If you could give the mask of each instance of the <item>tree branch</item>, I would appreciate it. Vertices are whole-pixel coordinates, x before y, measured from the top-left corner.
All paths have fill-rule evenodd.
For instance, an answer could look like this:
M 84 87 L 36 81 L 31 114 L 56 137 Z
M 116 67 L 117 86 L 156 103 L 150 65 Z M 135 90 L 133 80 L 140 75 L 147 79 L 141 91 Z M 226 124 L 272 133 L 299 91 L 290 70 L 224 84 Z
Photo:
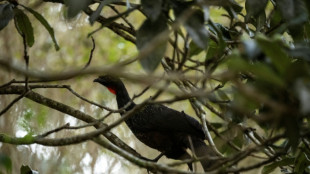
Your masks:
M 96 46 L 94 38 L 91 36 L 91 38 L 93 46 L 90 52 L 89 60 L 88 61 L 84 67 L 83 69 L 86 69 L 90 64 L 92 60 L 94 49 L 95 51 L 95 46 Z
M 26 94 L 30 91 L 26 90 L 22 93 L 22 94 L 17 97 L 8 105 L 6 105 L 8 106 L 4 108 L 0 113 L 0 117 L 5 113 L 16 103 L 26 95 L 28 95 Z
M 96 122 L 97 120 L 90 116 L 82 112 L 64 104 L 45 97 L 35 92 L 31 91 L 24 96 L 33 101 L 66 114 L 70 115 L 78 119 L 88 123 Z M 133 154 L 138 157 L 142 156 L 133 149 L 126 144 L 111 132 L 105 132 L 104 135 L 105 137 L 119 147 L 120 147 Z M 0 88 L 0 95 L 7 94 L 23 94 L 25 90 L 26 89 L 22 86 L 7 86 L 9 87 Z M 99 123 L 94 125 L 94 127 L 98 128 L 107 127 L 107 125 L 103 123 Z
M 18 145 L 27 145 L 35 143 L 42 145 L 49 146 L 60 146 L 74 144 L 83 142 L 90 139 L 107 149 L 125 158 L 129 161 L 141 167 L 144 167 L 150 170 L 155 171 L 161 171 L 165 173 L 167 172 L 172 173 L 189 174 L 194 172 L 188 172 L 180 170 L 177 170 L 168 166 L 164 164 L 159 164 L 134 156 L 121 148 L 107 141 L 106 141 L 99 137 L 98 138 L 99 132 L 106 128 L 103 127 L 93 132 L 92 132 L 67 138 L 60 138 L 56 139 L 42 138 L 42 136 L 35 136 L 37 137 L 26 135 L 27 136 L 21 138 L 13 137 L 4 134 L 0 134 L 0 142 L 8 143 Z M 66 127 L 67 125 L 63 126 Z M 61 129 L 63 128 L 58 128 Z

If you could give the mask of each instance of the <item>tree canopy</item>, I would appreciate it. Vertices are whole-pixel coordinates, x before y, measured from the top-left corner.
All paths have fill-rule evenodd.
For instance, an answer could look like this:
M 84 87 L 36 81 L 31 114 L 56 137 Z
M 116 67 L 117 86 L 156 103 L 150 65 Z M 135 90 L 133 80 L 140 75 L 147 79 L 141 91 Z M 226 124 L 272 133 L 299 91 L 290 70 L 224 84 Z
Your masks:
M 125 111 L 115 108 L 114 96 L 92 82 L 97 75 L 108 74 L 123 78 L 135 103 L 161 103 L 180 111 L 184 111 L 199 121 L 203 125 L 207 143 L 219 154 L 218 163 L 211 173 L 297 173 L 308 173 L 310 164 L 309 156 L 310 152 L 310 63 L 310 0 L 109 0 L 33 0 L 29 1 L 7 0 L 0 0 L 0 173 L 56 173 L 95 173 L 144 172 L 163 173 L 189 173 L 202 172 L 197 166 L 194 171 L 188 171 L 185 161 L 174 161 L 167 159 L 162 159 L 156 163 L 147 160 L 158 154 L 137 141 L 118 115 Z M 197 163 L 198 159 L 193 155 L 191 162 Z

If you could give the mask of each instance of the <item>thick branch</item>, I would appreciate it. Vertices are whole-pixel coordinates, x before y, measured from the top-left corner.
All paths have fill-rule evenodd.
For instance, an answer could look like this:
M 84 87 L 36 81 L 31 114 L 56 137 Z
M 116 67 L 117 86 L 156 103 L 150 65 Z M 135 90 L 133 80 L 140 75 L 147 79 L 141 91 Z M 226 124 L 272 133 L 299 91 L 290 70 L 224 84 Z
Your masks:
M 96 122 L 97 120 L 90 116 L 82 112 L 64 104 L 45 97 L 35 92 L 31 91 L 30 91 L 24 96 L 27 98 L 38 103 L 61 112 L 72 116 L 80 120 L 87 122 L 87 123 Z M 142 156 L 133 149 L 123 142 L 115 135 L 110 132 L 105 132 L 103 135 L 112 142 L 119 147 L 135 155 L 136 156 L 140 157 Z M 6 87 L 0 88 L 0 95 L 9 94 L 22 94 L 25 92 L 25 88 L 22 86 L 10 86 Z M 93 126 L 97 128 L 107 127 L 107 125 L 103 123 L 99 123 Z
M 158 164 L 154 162 L 151 162 L 147 160 L 139 158 L 107 141 L 106 141 L 99 137 L 94 137 L 91 135 L 95 132 L 90 132 L 92 133 L 88 133 L 68 138 L 51 139 L 45 138 L 35 137 L 26 135 L 26 136 L 21 138 L 13 137 L 4 134 L 0 134 L 0 142 L 8 143 L 18 145 L 27 145 L 35 143 L 48 146 L 59 146 L 73 144 L 82 142 L 86 140 L 91 139 L 98 144 L 103 147 L 112 151 L 121 156 L 125 158 L 129 161 L 139 166 L 144 167 L 153 171 L 160 171 L 172 173 L 188 174 L 193 172 L 188 172 L 174 169 L 163 164 Z
M 162 164 L 157 164 L 153 162 L 150 162 L 136 158 L 127 152 L 115 146 L 107 141 L 105 141 L 99 138 L 94 138 L 93 140 L 98 144 L 122 156 L 128 160 L 129 161 L 134 163 L 138 165 L 146 168 L 152 171 L 161 171 L 164 173 L 169 173 L 188 174 L 193 174 L 193 172 L 189 172 L 185 171 L 177 170 L 167 166 L 168 165 Z

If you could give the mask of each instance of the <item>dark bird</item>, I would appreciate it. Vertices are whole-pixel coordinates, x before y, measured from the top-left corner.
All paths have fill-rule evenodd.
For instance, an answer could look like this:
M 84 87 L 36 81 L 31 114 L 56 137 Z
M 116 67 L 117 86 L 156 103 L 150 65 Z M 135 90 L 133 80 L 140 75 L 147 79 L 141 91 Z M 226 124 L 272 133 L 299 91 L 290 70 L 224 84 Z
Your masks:
M 187 153 L 186 149 L 190 149 L 198 157 L 215 157 L 216 155 L 214 151 L 204 143 L 205 135 L 202 126 L 198 121 L 184 113 L 169 108 L 160 104 L 146 104 L 146 105 L 125 121 L 128 126 L 136 137 L 142 142 L 148 146 L 161 152 L 161 154 L 169 158 L 180 160 L 191 159 L 191 156 Z M 116 98 L 119 109 L 127 106 L 125 110 L 128 111 L 135 107 L 135 103 L 131 102 L 131 99 L 122 81 L 118 78 L 106 75 L 93 80 L 107 87 L 110 92 L 116 95 Z M 204 159 L 200 161 L 204 170 L 207 171 L 213 163 L 209 160 Z M 192 171 L 192 166 L 190 162 L 188 165 Z M 157 160 L 162 156 L 160 155 Z

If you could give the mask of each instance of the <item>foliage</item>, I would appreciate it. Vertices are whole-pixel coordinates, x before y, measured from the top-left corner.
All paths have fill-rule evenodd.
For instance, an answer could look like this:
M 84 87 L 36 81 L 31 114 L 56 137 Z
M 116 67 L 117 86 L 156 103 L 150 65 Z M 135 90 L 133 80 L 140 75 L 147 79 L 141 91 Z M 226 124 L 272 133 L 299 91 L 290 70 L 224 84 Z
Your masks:
M 139 154 L 117 138 L 109 136 L 110 130 L 103 117 L 103 125 L 97 124 L 96 119 L 83 112 L 77 112 L 63 102 L 56 103 L 52 100 L 41 97 L 31 90 L 38 88 L 50 88 L 67 89 L 81 99 L 108 111 L 112 110 L 83 98 L 69 87 L 69 79 L 78 79 L 78 77 L 106 73 L 122 77 L 132 82 L 149 85 L 153 89 L 166 93 L 166 101 L 159 98 L 150 102 L 177 103 L 181 100 L 188 100 L 200 120 L 206 124 L 205 131 L 212 132 L 213 139 L 206 139 L 214 149 L 218 149 L 226 160 L 220 162 L 214 173 L 242 172 L 263 167 L 262 173 L 267 174 L 279 167 L 283 173 L 309 173 L 310 137 L 310 69 L 309 65 L 310 57 L 310 4 L 308 0 L 152 0 L 142 0 L 138 3 L 130 1 L 112 0 L 95 1 L 85 0 L 43 0 L 42 4 L 53 5 L 46 2 L 53 2 L 65 6 L 65 20 L 70 21 L 78 18 L 82 13 L 88 15 L 90 24 L 100 23 L 100 27 L 88 34 L 96 39 L 98 33 L 104 35 L 103 29 L 108 28 L 122 38 L 136 45 L 138 53 L 135 57 L 113 62 L 113 65 L 97 67 L 91 64 L 95 56 L 90 52 L 89 61 L 84 68 L 73 69 L 70 64 L 61 71 L 36 71 L 28 67 L 27 61 L 29 57 L 27 48 L 36 45 L 34 22 L 27 17 L 31 14 L 48 32 L 57 51 L 59 47 L 53 27 L 43 15 L 34 8 L 13 0 L 2 0 L 0 6 L 0 31 L 8 26 L 10 21 L 14 21 L 16 30 L 23 39 L 24 57 L 27 67 L 13 64 L 9 61 L 14 57 L 6 58 L 1 54 L 0 65 L 5 73 L 13 72 L 25 76 L 22 86 L 14 80 L 0 87 L 0 95 L 18 94 L 20 96 L 7 106 L 3 106 L 0 117 L 8 117 L 7 111 L 19 100 L 25 97 L 38 103 L 72 116 L 97 128 L 97 132 L 92 132 L 91 136 L 84 136 L 85 132 L 76 137 L 72 137 L 61 141 L 45 139 L 48 135 L 64 129 L 80 129 L 65 125 L 60 127 L 53 124 L 52 131 L 41 134 L 27 125 L 34 116 L 27 118 L 29 112 L 24 114 L 22 125 L 32 135 L 23 141 L 14 137 L 8 138 L 0 133 L 0 142 L 11 144 L 39 143 L 49 146 L 59 146 L 73 144 L 91 140 L 137 165 L 153 171 L 175 172 L 173 168 L 147 163 Z M 12 161 L 7 155 L 0 154 L 2 166 L 8 171 L 12 170 Z M 137 17 L 136 13 L 143 14 L 141 25 L 131 19 Z M 214 10 L 226 20 L 218 22 L 213 16 Z M 250 157 L 259 161 L 253 165 L 243 164 Z M 48 113 L 44 112 L 38 122 L 48 122 Z M 105 14 L 107 7 L 116 13 L 111 16 Z M 102 133 L 109 141 L 101 140 L 96 137 Z M 137 70 L 135 63 L 139 63 L 145 72 Z M 57 82 L 61 85 L 44 84 L 47 82 Z M 32 86 L 31 81 L 40 82 Z M 121 148 L 115 150 L 115 145 Z M 134 157 L 126 153 L 132 153 Z M 155 94 L 147 88 L 150 93 Z
M 7 173 L 11 173 L 12 171 L 12 162 L 10 158 L 5 154 L 1 153 L 0 156 L 0 163 L 1 169 L 5 169 L 6 170 L 1 170 L 0 172 L 2 172 L 6 171 Z

